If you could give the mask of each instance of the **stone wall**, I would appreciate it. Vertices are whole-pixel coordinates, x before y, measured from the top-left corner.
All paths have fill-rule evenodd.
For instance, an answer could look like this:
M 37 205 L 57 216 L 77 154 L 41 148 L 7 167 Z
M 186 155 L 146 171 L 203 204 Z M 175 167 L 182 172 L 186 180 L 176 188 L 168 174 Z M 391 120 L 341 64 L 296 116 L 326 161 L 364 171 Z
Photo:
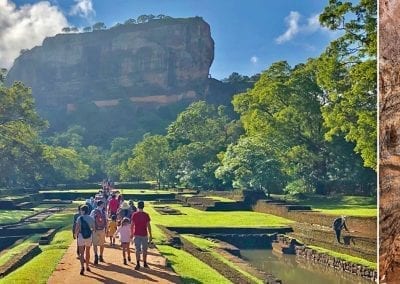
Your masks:
M 322 253 L 310 248 L 303 246 L 296 246 L 296 255 L 300 258 L 327 266 L 339 271 L 344 272 L 350 273 L 364 278 L 375 281 L 377 280 L 377 272 L 370 268 L 357 264 L 353 263 L 331 256 L 325 253 Z

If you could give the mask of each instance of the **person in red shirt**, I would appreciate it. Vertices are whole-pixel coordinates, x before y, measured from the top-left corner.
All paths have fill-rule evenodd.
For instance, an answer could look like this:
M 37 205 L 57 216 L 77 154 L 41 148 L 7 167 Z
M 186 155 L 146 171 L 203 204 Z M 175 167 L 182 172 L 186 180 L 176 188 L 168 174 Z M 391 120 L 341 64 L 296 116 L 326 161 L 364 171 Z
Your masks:
M 111 200 L 109 201 L 108 210 L 108 216 L 117 215 L 117 212 L 119 207 L 119 203 L 117 199 L 115 194 L 113 194 Z
M 140 269 L 140 252 L 143 251 L 143 267 L 148 268 L 147 261 L 147 254 L 148 244 L 152 239 L 152 235 L 150 222 L 150 218 L 149 214 L 143 211 L 144 207 L 144 202 L 139 200 L 138 205 L 138 211 L 133 214 L 131 218 L 131 238 L 134 238 L 135 249 L 136 255 L 136 259 L 137 263 L 135 267 L 135 271 Z

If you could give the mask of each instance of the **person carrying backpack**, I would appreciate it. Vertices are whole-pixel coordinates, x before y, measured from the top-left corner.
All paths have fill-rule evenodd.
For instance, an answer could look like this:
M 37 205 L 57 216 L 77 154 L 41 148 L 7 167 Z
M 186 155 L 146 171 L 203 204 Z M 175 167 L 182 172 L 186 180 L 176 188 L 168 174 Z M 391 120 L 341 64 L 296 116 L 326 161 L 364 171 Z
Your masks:
M 92 244 L 92 233 L 95 228 L 94 219 L 89 215 L 89 210 L 88 206 L 84 205 L 80 207 L 81 214 L 78 218 L 75 227 L 75 232 L 74 236 L 77 240 L 78 247 L 80 256 L 81 267 L 80 274 L 84 276 L 84 261 L 86 264 L 86 270 L 90 272 L 89 264 L 90 258 L 90 247 Z M 86 250 L 85 261 L 84 260 L 84 256 Z
M 104 203 L 101 199 L 97 203 L 97 207 L 91 212 L 91 216 L 94 218 L 95 228 L 95 229 L 93 233 L 93 247 L 95 256 L 94 263 L 96 265 L 97 265 L 99 261 L 104 262 L 103 254 L 104 250 L 106 232 L 107 224 L 107 218 L 106 213 L 104 207 Z M 98 246 L 100 247 L 100 255 L 98 255 L 97 245 Z

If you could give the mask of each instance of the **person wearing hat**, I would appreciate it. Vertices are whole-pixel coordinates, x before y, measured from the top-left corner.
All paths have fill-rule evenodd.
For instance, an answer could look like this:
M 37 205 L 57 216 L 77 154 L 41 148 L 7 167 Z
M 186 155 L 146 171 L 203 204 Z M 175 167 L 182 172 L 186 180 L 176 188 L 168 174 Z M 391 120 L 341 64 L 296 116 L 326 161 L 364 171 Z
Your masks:
M 131 212 L 129 204 L 125 201 L 121 204 L 119 211 L 119 215 L 118 213 L 120 220 L 121 220 L 126 217 L 130 219 L 131 215 Z
M 335 219 L 332 226 L 333 226 L 333 230 L 335 231 L 336 235 L 336 236 L 338 243 L 341 243 L 340 238 L 342 229 L 345 229 L 348 233 L 349 231 L 346 225 L 346 216 L 342 216 Z

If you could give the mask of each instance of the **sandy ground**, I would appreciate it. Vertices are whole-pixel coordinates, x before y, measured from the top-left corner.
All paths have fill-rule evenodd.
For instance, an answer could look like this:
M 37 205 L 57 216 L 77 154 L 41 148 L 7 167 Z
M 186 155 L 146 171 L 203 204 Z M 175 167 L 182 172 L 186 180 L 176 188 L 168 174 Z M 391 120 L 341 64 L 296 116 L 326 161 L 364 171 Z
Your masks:
M 48 281 L 49 284 L 70 283 L 77 283 L 81 284 L 86 283 L 171 283 L 181 283 L 180 279 L 171 269 L 166 267 L 166 259 L 159 253 L 157 249 L 150 249 L 148 255 L 148 261 L 149 269 L 141 267 L 139 271 L 134 270 L 136 260 L 132 247 L 131 252 L 132 263 L 125 265 L 123 263 L 122 251 L 119 246 L 113 247 L 106 246 L 104 252 L 104 256 L 105 263 L 99 262 L 99 265 L 95 266 L 93 264 L 94 257 L 91 249 L 91 262 L 90 266 L 91 272 L 86 271 L 84 276 L 80 276 L 80 263 L 77 258 L 76 249 L 76 243 L 74 240 L 68 249 L 52 275 Z

